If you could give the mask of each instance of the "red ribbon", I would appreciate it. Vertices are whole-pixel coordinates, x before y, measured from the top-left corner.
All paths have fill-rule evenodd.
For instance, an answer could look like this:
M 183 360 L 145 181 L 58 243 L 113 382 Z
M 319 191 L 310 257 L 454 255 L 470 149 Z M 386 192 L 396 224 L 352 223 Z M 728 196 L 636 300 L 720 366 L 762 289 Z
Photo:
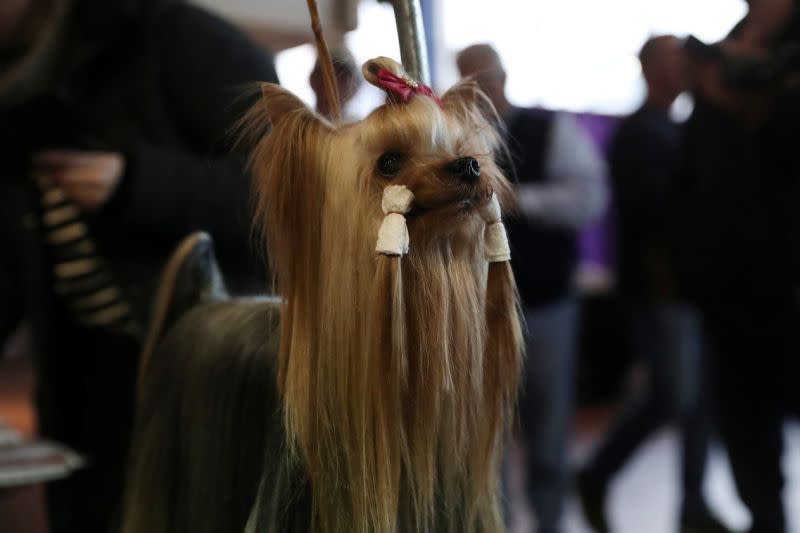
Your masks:
M 386 90 L 400 97 L 402 103 L 407 103 L 413 94 L 420 94 L 432 98 L 441 108 L 442 104 L 440 99 L 429 86 L 423 84 L 397 75 L 381 67 L 377 73 L 377 84 Z

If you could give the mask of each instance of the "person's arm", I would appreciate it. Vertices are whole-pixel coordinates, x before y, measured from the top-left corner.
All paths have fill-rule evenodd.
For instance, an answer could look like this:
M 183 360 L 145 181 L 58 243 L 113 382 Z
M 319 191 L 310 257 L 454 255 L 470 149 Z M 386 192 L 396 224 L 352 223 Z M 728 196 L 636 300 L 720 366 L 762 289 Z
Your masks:
M 605 162 L 575 119 L 570 114 L 558 113 L 553 117 L 545 167 L 546 180 L 542 183 L 520 185 L 518 193 L 520 210 L 525 216 L 547 224 L 577 229 L 601 215 L 605 210 L 608 199 L 607 188 L 604 179 L 606 172 Z
M 181 136 L 189 142 L 189 148 L 183 151 L 144 142 L 128 148 L 126 152 L 126 171 L 118 192 L 111 204 L 129 225 L 176 241 L 188 232 L 203 229 L 211 233 L 220 249 L 234 244 L 247 246 L 250 233 L 250 178 L 246 172 L 246 154 L 232 152 L 234 141 L 231 130 L 254 100 L 242 97 L 248 85 L 261 81 L 278 82 L 272 59 L 234 27 L 197 8 L 179 5 L 164 14 L 156 32 L 161 66 L 162 89 L 167 103 L 166 112 L 171 114 Z

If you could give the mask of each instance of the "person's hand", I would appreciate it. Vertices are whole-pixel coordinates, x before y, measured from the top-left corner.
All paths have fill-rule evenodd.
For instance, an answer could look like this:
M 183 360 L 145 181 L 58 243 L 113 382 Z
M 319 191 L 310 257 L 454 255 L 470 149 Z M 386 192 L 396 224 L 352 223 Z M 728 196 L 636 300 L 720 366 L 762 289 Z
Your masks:
M 99 152 L 60 150 L 49 150 L 37 153 L 34 158 L 36 179 L 59 185 L 78 206 L 88 211 L 97 210 L 107 203 L 119 185 L 125 170 L 125 160 L 123 154 L 116 152 Z

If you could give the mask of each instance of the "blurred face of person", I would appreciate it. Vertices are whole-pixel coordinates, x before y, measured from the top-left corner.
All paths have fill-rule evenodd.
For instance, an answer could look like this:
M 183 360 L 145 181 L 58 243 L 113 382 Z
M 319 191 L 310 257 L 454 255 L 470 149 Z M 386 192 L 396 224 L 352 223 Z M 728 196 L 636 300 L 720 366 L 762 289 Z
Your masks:
M 28 10 L 36 0 L 0 0 L 0 46 L 13 41 Z
M 335 72 L 340 111 L 344 112 L 344 108 L 357 92 L 358 86 L 358 78 L 352 67 L 348 68 L 342 67 L 338 63 L 335 67 Z M 316 96 L 317 101 L 316 106 L 316 110 L 321 114 L 330 118 L 332 110 L 325 85 L 323 70 L 319 62 L 317 62 L 309 77 L 309 83 Z
M 687 76 L 687 62 L 681 41 L 673 36 L 665 46 L 663 67 L 665 82 L 669 84 L 669 90 L 676 95 L 688 89 Z
M 681 41 L 675 37 L 669 37 L 662 40 L 659 44 L 658 52 L 652 60 L 650 65 L 645 66 L 645 73 L 651 93 L 655 92 L 664 98 L 672 100 L 681 93 L 688 89 L 688 65 Z
M 465 54 L 458 58 L 458 67 L 461 77 L 473 77 L 481 89 L 489 98 L 496 107 L 500 107 L 505 100 L 505 94 L 504 96 L 506 75 L 501 66 L 495 61 L 488 57 L 481 57 L 474 55 Z

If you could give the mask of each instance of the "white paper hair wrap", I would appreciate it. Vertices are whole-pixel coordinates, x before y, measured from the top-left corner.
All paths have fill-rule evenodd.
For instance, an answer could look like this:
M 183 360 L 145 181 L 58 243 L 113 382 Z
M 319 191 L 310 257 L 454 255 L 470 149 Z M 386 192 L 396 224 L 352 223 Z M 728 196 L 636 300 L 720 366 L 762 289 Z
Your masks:
M 407 187 L 400 185 L 389 185 L 384 190 L 382 200 L 382 210 L 386 215 L 379 230 L 376 251 L 381 254 L 392 255 L 403 255 L 409 252 L 409 236 L 406 223 L 405 215 L 410 210 L 413 199 L 413 194 Z
M 493 193 L 490 201 L 480 209 L 481 214 L 486 224 L 484 235 L 485 245 L 485 256 L 488 262 L 502 262 L 509 261 L 511 256 L 506 231 L 501 219 L 501 211 L 499 203 L 495 194 Z

